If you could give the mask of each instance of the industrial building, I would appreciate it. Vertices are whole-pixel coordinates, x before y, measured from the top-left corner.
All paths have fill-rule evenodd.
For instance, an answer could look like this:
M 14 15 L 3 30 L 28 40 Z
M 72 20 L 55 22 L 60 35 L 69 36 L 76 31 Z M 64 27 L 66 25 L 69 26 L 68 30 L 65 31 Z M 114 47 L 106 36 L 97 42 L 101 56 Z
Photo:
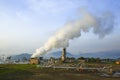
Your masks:
M 30 58 L 30 64 L 39 64 L 43 61 L 43 57 L 38 58 L 38 57 L 34 58 Z M 63 62 L 67 61 L 66 60 L 66 48 L 63 48 L 62 52 L 61 55 L 62 53 L 61 60 Z
M 30 64 L 39 64 L 40 62 L 38 58 L 37 57 L 35 58 L 30 58 Z

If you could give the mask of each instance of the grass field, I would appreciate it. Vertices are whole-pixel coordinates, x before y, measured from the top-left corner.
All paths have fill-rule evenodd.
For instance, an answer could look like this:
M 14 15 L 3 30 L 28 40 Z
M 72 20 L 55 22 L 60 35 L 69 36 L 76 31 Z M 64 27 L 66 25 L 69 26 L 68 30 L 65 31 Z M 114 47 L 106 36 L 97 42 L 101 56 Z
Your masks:
M 22 64 L 1 64 L 0 67 L 0 80 L 120 80 L 120 78 L 100 77 L 98 73 L 82 73 L 75 71 L 68 70 L 62 69 L 53 70 L 52 68 L 37 68 L 36 65 Z M 116 69 L 119 69 L 120 67 L 120 65 L 114 65 L 112 66 Z M 95 65 L 94 63 L 94 66 L 99 65 L 97 64 Z M 92 63 L 91 65 L 93 65 Z

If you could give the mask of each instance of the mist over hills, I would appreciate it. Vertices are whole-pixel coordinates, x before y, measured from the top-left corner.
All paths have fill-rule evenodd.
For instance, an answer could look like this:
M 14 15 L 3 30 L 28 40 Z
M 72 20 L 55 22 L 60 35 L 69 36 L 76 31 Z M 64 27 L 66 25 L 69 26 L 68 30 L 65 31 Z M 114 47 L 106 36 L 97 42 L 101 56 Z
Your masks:
M 73 57 L 77 58 L 82 57 L 93 57 L 98 58 L 96 57 L 103 58 L 115 58 L 113 59 L 118 58 L 120 58 L 120 50 L 115 50 L 111 51 L 107 51 L 92 53 L 81 53 L 76 55 L 71 53 L 67 52 L 67 55 L 65 56 L 69 57 Z M 43 57 L 46 58 L 55 57 L 56 58 L 60 58 L 61 56 L 62 51 L 55 51 L 57 52 L 52 52 L 44 55 Z M 12 56 L 12 58 L 16 60 L 20 59 L 21 60 L 24 58 L 22 57 L 26 57 L 28 60 L 30 58 L 32 54 L 26 53 L 20 53 L 22 54 Z

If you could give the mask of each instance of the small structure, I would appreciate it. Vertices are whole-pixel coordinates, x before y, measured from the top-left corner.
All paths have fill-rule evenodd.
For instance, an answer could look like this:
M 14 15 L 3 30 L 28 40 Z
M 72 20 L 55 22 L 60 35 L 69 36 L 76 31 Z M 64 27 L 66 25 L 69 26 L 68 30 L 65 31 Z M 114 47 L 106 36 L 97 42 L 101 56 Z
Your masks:
M 39 64 L 40 62 L 40 61 L 37 57 L 35 58 L 30 58 L 30 64 Z

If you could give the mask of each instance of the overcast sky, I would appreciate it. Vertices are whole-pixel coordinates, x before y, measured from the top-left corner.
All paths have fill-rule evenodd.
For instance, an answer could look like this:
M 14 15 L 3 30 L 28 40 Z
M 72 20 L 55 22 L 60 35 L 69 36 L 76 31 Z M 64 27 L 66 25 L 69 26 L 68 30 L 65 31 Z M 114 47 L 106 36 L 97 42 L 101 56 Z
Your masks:
M 71 20 L 76 19 L 79 15 L 79 11 L 82 7 L 88 11 L 93 14 L 93 15 L 98 16 L 106 12 L 109 12 L 115 15 L 115 21 L 114 28 L 113 32 L 101 39 L 96 35 L 92 33 L 92 29 L 87 33 L 82 33 L 81 37 L 70 41 L 70 46 L 68 47 L 68 51 L 75 54 L 79 53 L 94 52 L 106 51 L 111 50 L 119 50 L 120 48 L 120 0 L 0 0 L 0 55 L 4 54 L 7 55 L 25 53 L 34 53 L 36 49 L 44 45 L 44 44 L 48 39 L 51 36 L 66 23 Z

